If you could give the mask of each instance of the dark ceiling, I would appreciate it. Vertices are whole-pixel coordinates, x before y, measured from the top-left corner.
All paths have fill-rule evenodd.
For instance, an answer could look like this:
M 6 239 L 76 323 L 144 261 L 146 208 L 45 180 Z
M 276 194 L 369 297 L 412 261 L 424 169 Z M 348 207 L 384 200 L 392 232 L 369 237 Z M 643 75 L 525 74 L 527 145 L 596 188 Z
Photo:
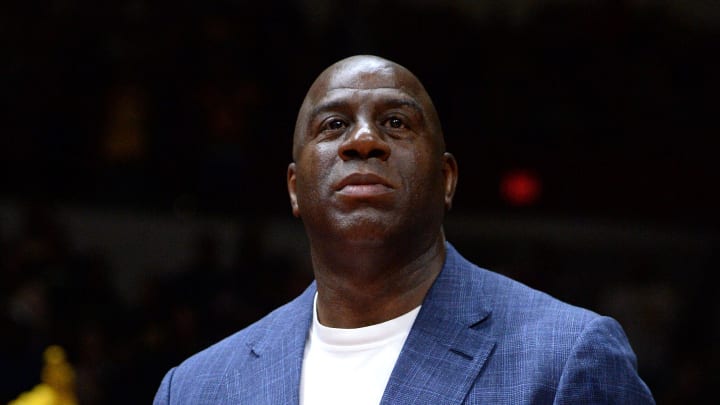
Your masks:
M 0 154 L 6 179 L 0 192 L 7 198 L 24 197 L 163 210 L 181 203 L 192 209 L 289 215 L 284 181 L 295 115 L 305 91 L 320 70 L 337 59 L 356 53 L 376 53 L 409 67 L 424 81 L 440 112 L 449 148 L 460 161 L 461 179 L 454 210 L 461 212 L 518 212 L 607 216 L 701 223 L 716 221 L 717 184 L 719 64 L 717 54 L 718 29 L 710 24 L 700 26 L 671 9 L 636 7 L 621 1 L 595 2 L 593 6 L 560 3 L 535 8 L 519 19 L 508 10 L 496 9 L 477 14 L 465 2 L 426 2 L 411 9 L 406 2 L 324 2 L 325 8 L 301 8 L 301 1 L 281 7 L 260 2 L 250 6 L 242 2 L 115 2 L 111 5 L 79 1 L 55 1 L 42 8 L 29 1 L 5 4 L 1 24 L 7 46 L 1 63 L 5 118 L 1 123 Z M 526 168 L 537 175 L 542 187 L 540 198 L 530 207 L 514 207 L 503 200 L 498 190 L 504 172 Z

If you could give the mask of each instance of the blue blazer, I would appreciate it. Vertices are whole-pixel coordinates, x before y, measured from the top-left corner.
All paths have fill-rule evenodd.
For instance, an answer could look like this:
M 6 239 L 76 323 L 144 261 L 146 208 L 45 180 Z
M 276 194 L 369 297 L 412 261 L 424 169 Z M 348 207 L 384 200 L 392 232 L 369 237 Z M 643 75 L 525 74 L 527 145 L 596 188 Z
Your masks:
M 565 303 L 506 277 L 478 267 L 466 260 L 448 242 L 445 265 L 429 291 L 393 370 L 382 398 L 383 404 L 653 404 L 654 400 L 648 388 L 637 373 L 635 356 L 621 327 L 615 320 Z M 298 404 L 300 376 L 305 343 L 312 318 L 313 298 L 317 288 L 314 282 L 298 297 L 252 325 L 192 356 L 166 374 L 155 397 L 154 404 Z

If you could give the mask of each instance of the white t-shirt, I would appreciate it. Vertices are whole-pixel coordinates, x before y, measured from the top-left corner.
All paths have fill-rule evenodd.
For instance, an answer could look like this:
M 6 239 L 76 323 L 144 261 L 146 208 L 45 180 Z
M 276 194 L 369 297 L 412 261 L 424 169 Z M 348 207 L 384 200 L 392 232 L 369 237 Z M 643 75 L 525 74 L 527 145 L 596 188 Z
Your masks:
M 300 385 L 300 405 L 355 405 L 379 404 L 392 371 L 404 343 L 419 311 L 420 306 L 401 316 L 379 324 L 353 329 L 330 328 L 320 324 L 317 317 L 317 294 L 313 310 L 313 322 L 308 335 L 303 361 Z

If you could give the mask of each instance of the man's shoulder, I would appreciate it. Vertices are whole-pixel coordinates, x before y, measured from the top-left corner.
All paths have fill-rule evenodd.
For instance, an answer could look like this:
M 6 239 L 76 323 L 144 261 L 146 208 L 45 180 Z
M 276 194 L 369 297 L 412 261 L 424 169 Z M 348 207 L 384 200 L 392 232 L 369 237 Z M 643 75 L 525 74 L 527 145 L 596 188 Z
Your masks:
M 312 302 L 306 297 L 314 293 L 314 285 L 311 285 L 305 292 L 293 300 L 269 313 L 260 319 L 229 336 L 190 356 L 177 367 L 175 371 L 176 378 L 179 374 L 200 375 L 212 375 L 224 372 L 230 369 L 236 369 L 235 365 L 242 364 L 248 357 L 253 355 L 253 351 L 257 347 L 268 344 L 268 342 L 282 338 L 284 331 L 293 328 L 298 322 L 302 323 L 303 313 L 311 314 L 311 310 L 305 307 L 311 308 Z
M 456 253 L 456 267 L 455 274 L 463 279 L 465 287 L 458 294 L 483 307 L 488 315 L 478 327 L 497 344 L 493 358 L 519 365 L 518 374 L 522 372 L 522 365 L 529 363 L 560 369 L 575 356 L 582 355 L 587 348 L 598 358 L 605 356 L 608 362 L 621 361 L 631 370 L 636 369 L 636 359 L 621 325 L 612 317 L 572 304 L 550 294 L 531 287 L 519 281 L 496 272 L 479 267 L 463 258 Z M 553 375 L 559 379 L 559 375 L 548 372 L 548 376 Z
M 494 271 L 483 268 L 467 260 L 452 247 L 452 256 L 448 261 L 449 267 L 453 267 L 448 276 L 458 278 L 454 283 L 456 289 L 453 295 L 457 297 L 458 291 L 470 300 L 475 302 L 461 305 L 474 305 L 482 306 L 490 315 L 493 324 L 500 326 L 502 330 L 507 331 L 514 325 L 523 325 L 526 331 L 530 327 L 535 326 L 540 330 L 547 330 L 547 325 L 557 325 L 556 332 L 561 333 L 579 333 L 586 325 L 602 316 L 592 310 L 575 305 L 566 301 L 547 292 L 536 289 L 518 280 Z
M 471 298 L 483 302 L 488 314 L 483 321 L 473 326 L 483 338 L 492 342 L 493 350 L 485 365 L 485 378 L 480 379 L 468 397 L 470 402 L 484 398 L 491 392 L 508 399 L 510 403 L 543 402 L 540 398 L 570 403 L 587 401 L 591 398 L 604 398 L 613 403 L 653 404 L 652 394 L 637 374 L 637 360 L 621 325 L 613 318 L 567 302 L 498 273 L 476 267 L 465 267 L 479 292 Z
M 247 387 L 261 387 L 265 373 L 270 370 L 276 374 L 281 373 L 294 361 L 300 362 L 305 335 L 312 319 L 312 300 L 315 293 L 314 282 L 299 296 L 292 301 L 278 308 L 259 320 L 188 358 L 166 374 L 156 395 L 154 404 L 175 403 L 225 403 L 219 399 L 236 398 L 242 393 L 243 403 L 258 403 L 257 397 L 263 395 L 262 390 L 253 390 Z M 246 387 L 243 391 L 239 391 L 240 386 Z

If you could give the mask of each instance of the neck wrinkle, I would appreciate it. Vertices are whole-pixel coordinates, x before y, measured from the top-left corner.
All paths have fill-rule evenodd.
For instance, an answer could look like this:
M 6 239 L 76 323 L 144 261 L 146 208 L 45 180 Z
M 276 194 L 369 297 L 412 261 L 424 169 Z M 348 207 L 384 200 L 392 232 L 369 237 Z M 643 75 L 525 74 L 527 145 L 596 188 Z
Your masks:
M 331 271 L 313 260 L 318 289 L 318 315 L 323 324 L 333 327 L 346 328 L 367 326 L 386 321 L 407 312 L 420 305 L 429 289 L 442 268 L 445 258 L 444 236 L 440 235 L 435 242 L 413 259 L 408 260 L 401 266 L 368 268 L 363 266 L 335 268 Z

